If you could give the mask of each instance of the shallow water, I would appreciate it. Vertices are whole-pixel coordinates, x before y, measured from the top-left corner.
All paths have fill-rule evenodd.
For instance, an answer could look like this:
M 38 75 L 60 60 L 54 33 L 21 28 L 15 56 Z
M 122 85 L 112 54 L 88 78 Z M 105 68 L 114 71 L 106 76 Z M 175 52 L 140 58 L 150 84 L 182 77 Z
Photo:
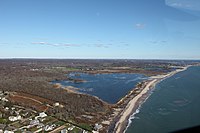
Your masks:
M 88 74 L 80 73 L 76 74 L 72 73 L 67 76 L 70 76 L 72 78 L 76 78 L 85 80 L 88 82 L 76 83 L 68 81 L 55 81 L 52 83 L 60 83 L 65 86 L 72 86 L 78 88 L 80 88 L 79 92 L 85 93 L 96 96 L 105 101 L 109 103 L 115 103 L 123 97 L 131 90 L 137 85 L 137 83 L 146 79 L 147 79 L 147 77 L 141 74 L 128 74 L 124 73 L 106 74 Z
M 135 115 L 135 119 L 133 119 L 131 124 L 126 133 L 161 133 L 165 133 L 182 129 L 195 126 L 200 125 L 200 67 L 191 67 L 187 70 L 179 73 L 157 84 L 153 92 L 153 93 L 141 107 L 139 113 Z

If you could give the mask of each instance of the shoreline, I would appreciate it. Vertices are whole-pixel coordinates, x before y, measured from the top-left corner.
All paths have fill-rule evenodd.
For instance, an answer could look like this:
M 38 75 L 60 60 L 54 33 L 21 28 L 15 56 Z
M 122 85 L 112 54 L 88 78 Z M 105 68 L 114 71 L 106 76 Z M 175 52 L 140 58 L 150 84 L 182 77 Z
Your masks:
M 163 80 L 172 76 L 177 73 L 187 70 L 190 66 L 191 65 L 183 67 L 181 68 L 183 69 L 176 69 L 176 70 L 171 72 L 164 75 L 151 76 L 148 80 L 144 82 L 145 86 L 143 88 L 142 86 L 142 91 L 130 100 L 128 102 L 122 111 L 118 113 L 118 117 L 119 116 L 115 123 L 113 131 L 116 133 L 125 133 L 127 129 L 130 124 L 131 117 L 135 117 L 133 116 L 138 112 L 136 112 L 138 109 L 145 101 L 149 96 L 147 93 L 155 87 L 157 83 L 158 83 Z

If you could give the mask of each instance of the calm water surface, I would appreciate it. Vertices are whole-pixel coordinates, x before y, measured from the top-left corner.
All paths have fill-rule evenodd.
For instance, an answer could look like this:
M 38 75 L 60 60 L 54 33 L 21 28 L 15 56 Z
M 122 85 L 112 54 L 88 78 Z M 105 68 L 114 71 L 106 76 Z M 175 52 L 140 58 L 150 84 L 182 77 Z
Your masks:
M 69 86 L 73 86 L 79 88 L 80 88 L 79 92 L 85 93 L 96 96 L 109 103 L 115 103 L 128 93 L 130 90 L 134 88 L 137 83 L 141 81 L 146 79 L 147 77 L 143 75 L 139 74 L 123 74 L 119 73 L 115 74 L 89 74 L 79 73 L 78 75 L 73 73 L 69 75 L 71 78 L 76 78 L 86 80 L 87 82 L 80 83 L 76 83 L 68 81 L 54 81 L 54 83 L 61 83 L 62 85 Z
M 159 83 L 156 87 L 153 93 L 142 106 L 139 113 L 135 115 L 135 119 L 132 122 L 126 133 L 165 133 L 182 129 L 195 126 L 200 125 L 200 67 L 190 67 L 189 69 L 183 72 L 177 74 Z

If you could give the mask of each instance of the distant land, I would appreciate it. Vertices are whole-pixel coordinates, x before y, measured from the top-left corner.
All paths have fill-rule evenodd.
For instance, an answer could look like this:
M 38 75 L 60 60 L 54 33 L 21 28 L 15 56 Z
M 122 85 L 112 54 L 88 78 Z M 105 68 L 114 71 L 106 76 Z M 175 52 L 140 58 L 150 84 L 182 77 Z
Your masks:
M 196 60 L 161 60 L 111 59 L 0 59 L 0 128 L 3 131 L 20 132 L 25 131 L 36 132 L 40 132 L 44 131 L 49 132 L 59 132 L 68 130 L 70 132 L 98 132 L 102 133 L 109 132 L 116 132 L 120 133 L 126 130 L 129 118 L 147 96 L 146 94 L 160 81 L 177 73 L 185 70 L 190 66 L 199 65 L 200 61 Z M 110 97 L 112 97 L 119 100 L 108 102 Z M 113 97 L 120 93 L 119 97 Z M 103 99 L 108 98 L 107 102 Z

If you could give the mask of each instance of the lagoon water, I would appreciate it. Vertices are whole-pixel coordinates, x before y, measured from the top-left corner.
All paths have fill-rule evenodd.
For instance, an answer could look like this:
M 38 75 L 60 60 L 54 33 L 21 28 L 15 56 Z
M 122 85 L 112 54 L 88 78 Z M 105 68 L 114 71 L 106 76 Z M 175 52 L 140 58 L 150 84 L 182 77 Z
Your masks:
M 88 81 L 86 82 L 76 83 L 69 81 L 55 81 L 52 83 L 60 83 L 65 86 L 72 86 L 80 89 L 79 92 L 85 93 L 96 96 L 105 101 L 112 104 L 115 103 L 123 97 L 131 90 L 134 88 L 137 83 L 141 81 L 146 79 L 147 77 L 141 74 L 128 74 L 124 73 L 104 74 L 94 74 L 76 73 L 72 73 L 68 75 L 69 77 L 77 79 L 82 79 Z
M 132 122 L 126 133 L 165 133 L 196 126 L 200 126 L 200 67 L 191 67 L 185 71 L 177 74 L 169 78 L 164 80 L 158 84 L 156 86 L 153 92 L 146 102 L 141 106 L 140 111 L 135 117 Z

